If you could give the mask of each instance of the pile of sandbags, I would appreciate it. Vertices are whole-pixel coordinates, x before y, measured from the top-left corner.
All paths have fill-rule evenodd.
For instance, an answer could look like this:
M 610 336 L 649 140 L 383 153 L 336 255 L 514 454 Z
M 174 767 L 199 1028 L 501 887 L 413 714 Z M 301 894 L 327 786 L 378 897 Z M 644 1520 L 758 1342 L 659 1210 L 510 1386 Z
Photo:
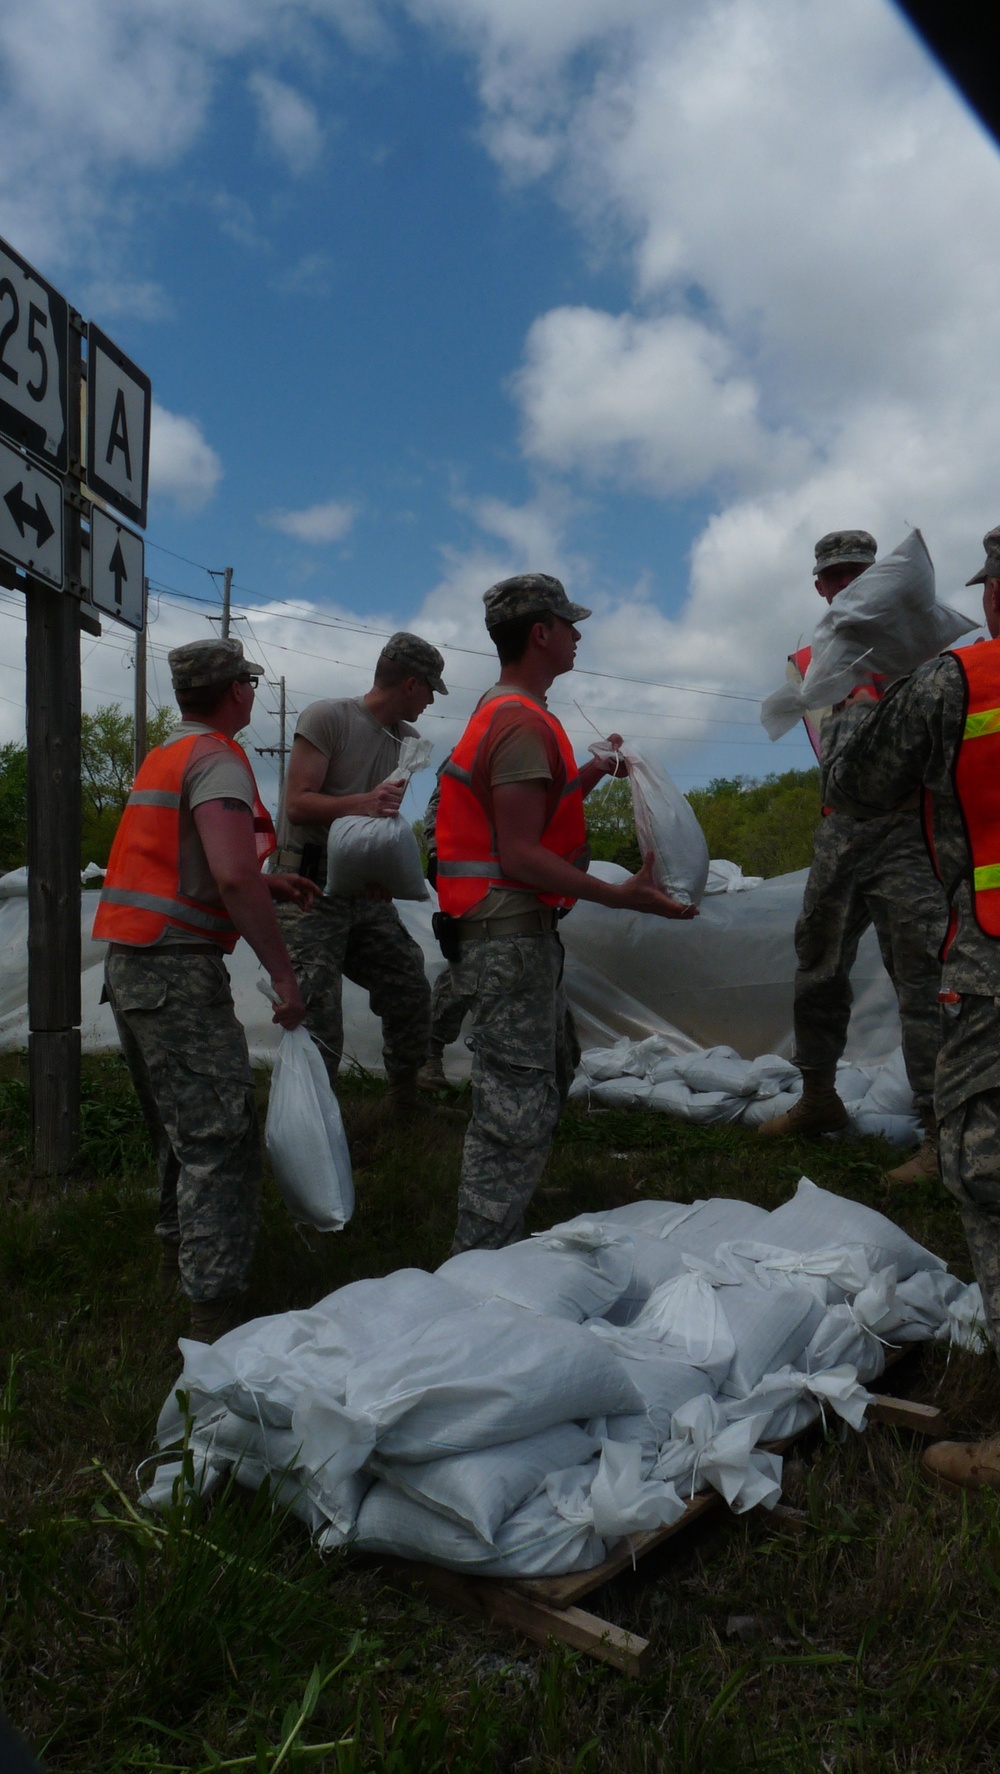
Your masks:
M 256 1319 L 209 1346 L 181 1340 L 184 1369 L 162 1412 L 143 1501 L 162 1508 L 187 1483 L 207 1493 L 228 1474 L 254 1489 L 268 1479 L 277 1502 L 303 1517 L 322 1549 L 347 1543 L 487 1575 L 530 1576 L 591 1568 L 622 1538 L 676 1521 L 694 1492 L 713 1485 L 735 1509 L 774 1504 L 780 1494 L 781 1459 L 762 1445 L 795 1432 L 822 1414 L 862 1428 L 868 1396 L 862 1383 L 880 1373 L 890 1347 L 934 1337 L 976 1344 L 980 1296 L 883 1215 L 802 1181 L 793 1200 L 771 1213 L 742 1201 L 647 1202 L 573 1220 L 504 1250 L 451 1257 L 435 1275 L 412 1269 L 342 1287 L 309 1310 Z
M 801 1073 L 791 1061 L 776 1054 L 764 1054 L 752 1060 L 743 1059 L 731 1046 L 720 1045 L 692 1053 L 677 1053 L 675 1044 L 656 1034 L 637 1041 L 624 1036 L 610 1047 L 586 1049 L 569 1094 L 573 1099 L 601 1108 L 641 1107 L 658 1110 L 699 1124 L 736 1123 L 753 1128 L 787 1111 L 801 1095 Z M 900 1047 L 886 1061 L 868 1066 L 841 1061 L 837 1073 L 837 1089 L 848 1111 L 851 1128 L 855 1134 L 879 1136 L 900 1145 L 912 1142 L 920 1130 Z

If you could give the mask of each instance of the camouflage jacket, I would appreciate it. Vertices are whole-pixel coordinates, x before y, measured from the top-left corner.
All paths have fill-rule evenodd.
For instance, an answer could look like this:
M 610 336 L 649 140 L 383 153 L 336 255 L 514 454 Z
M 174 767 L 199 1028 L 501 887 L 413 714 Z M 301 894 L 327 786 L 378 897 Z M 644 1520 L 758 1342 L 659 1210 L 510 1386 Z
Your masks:
M 938 868 L 948 900 L 957 916 L 957 929 L 943 973 L 943 985 L 958 992 L 991 997 L 1000 996 L 1000 942 L 981 932 L 972 910 L 971 861 L 962 815 L 954 790 L 953 773 L 965 723 L 965 688 L 961 668 L 948 652 L 897 683 L 839 745 L 826 779 L 825 795 L 832 806 L 859 819 L 880 815 L 901 805 L 922 787 L 932 796 L 934 842 Z

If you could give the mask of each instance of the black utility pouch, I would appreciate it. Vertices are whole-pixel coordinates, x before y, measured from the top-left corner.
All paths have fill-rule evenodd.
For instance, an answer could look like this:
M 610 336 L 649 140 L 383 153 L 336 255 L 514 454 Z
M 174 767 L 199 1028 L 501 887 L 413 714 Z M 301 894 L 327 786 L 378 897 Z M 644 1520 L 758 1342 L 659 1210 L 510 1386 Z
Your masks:
M 325 878 L 326 855 L 324 847 L 314 841 L 309 841 L 303 847 L 297 872 L 322 888 Z
M 456 962 L 460 959 L 461 946 L 458 934 L 458 920 L 439 910 L 432 915 L 432 929 L 441 949 L 443 957 L 449 962 Z

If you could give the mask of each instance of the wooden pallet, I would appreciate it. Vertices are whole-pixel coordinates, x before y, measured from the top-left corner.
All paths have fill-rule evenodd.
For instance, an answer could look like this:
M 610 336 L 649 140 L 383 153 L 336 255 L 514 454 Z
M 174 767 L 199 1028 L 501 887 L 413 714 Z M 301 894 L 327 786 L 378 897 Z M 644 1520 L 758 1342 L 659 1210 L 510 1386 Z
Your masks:
M 651 1642 L 579 1607 L 581 1601 L 674 1536 L 691 1528 L 696 1522 L 726 1509 L 723 1497 L 713 1490 L 692 1497 L 681 1517 L 670 1525 L 638 1535 L 622 1544 L 600 1564 L 590 1569 L 562 1576 L 528 1579 L 478 1578 L 407 1560 L 392 1560 L 389 1568 L 405 1582 L 417 1586 L 466 1618 L 512 1628 L 531 1641 L 544 1645 L 552 1639 L 638 1677 L 648 1669 L 652 1656 Z M 947 1430 L 946 1414 L 937 1408 L 885 1395 L 873 1395 L 867 1414 L 869 1422 L 877 1421 L 933 1437 L 941 1437 Z M 762 1521 L 780 1533 L 800 1534 L 808 1531 L 808 1516 L 781 1503 L 774 1510 L 761 1512 Z M 797 1437 L 769 1445 L 771 1451 L 784 1452 Z

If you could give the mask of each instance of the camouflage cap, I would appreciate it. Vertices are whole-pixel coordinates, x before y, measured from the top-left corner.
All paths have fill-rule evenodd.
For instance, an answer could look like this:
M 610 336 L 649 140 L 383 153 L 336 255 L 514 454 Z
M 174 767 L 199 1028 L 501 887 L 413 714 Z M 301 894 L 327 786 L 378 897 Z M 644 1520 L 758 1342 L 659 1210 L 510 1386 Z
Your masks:
M 982 584 L 988 579 L 1000 579 L 1000 525 L 987 532 L 983 539 L 986 558 L 984 566 L 974 577 L 967 581 L 967 585 Z
M 442 677 L 444 662 L 442 654 L 430 643 L 416 635 L 405 631 L 399 631 L 392 635 L 382 650 L 381 659 L 400 663 L 410 667 L 415 675 L 425 680 L 436 694 L 447 695 L 448 691 Z
M 575 623 L 590 616 L 592 610 L 569 601 L 562 583 L 555 577 L 540 572 L 510 577 L 495 584 L 483 594 L 487 630 L 520 617 L 550 613 L 570 623 Z
M 213 638 L 191 642 L 172 649 L 167 656 L 174 691 L 214 687 L 224 687 L 243 675 L 261 677 L 265 675 L 264 667 L 245 658 L 241 641 L 234 639 Z
M 873 536 L 864 530 L 848 530 L 827 533 L 815 545 L 815 574 L 830 568 L 842 565 L 859 564 L 866 568 L 874 564 L 877 552 L 877 545 Z

